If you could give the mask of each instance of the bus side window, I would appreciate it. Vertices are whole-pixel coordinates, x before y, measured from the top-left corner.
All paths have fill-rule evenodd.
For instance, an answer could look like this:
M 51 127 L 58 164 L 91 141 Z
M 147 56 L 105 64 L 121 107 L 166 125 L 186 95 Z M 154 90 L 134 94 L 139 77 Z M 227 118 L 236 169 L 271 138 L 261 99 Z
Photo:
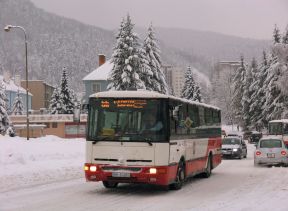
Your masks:
M 200 126 L 205 125 L 204 109 L 204 108 L 200 106 L 199 109 L 199 118 L 200 122 L 199 120 Z
M 212 110 L 212 114 L 213 120 L 214 125 L 220 125 L 221 122 L 220 117 L 220 111 L 216 110 Z
M 199 114 L 198 107 L 193 105 L 189 105 L 189 109 L 188 111 L 189 115 L 188 115 L 192 122 L 191 127 L 192 128 L 194 128 L 199 127 L 200 123 L 199 118 Z
M 288 124 L 286 123 L 284 123 L 283 132 L 283 134 L 288 134 Z
M 205 115 L 205 121 L 206 125 L 212 125 L 213 121 L 212 116 L 212 109 L 208 108 L 206 108 L 204 109 Z

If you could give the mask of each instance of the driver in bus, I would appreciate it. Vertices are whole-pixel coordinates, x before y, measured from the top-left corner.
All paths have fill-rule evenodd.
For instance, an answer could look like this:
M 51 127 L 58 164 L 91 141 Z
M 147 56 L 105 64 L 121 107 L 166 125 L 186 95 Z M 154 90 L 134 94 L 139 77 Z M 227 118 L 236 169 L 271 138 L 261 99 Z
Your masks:
M 160 131 L 163 127 L 163 123 L 161 121 L 157 121 L 156 115 L 151 114 L 153 113 L 148 113 L 143 116 L 143 121 L 142 126 L 143 126 L 141 131 Z

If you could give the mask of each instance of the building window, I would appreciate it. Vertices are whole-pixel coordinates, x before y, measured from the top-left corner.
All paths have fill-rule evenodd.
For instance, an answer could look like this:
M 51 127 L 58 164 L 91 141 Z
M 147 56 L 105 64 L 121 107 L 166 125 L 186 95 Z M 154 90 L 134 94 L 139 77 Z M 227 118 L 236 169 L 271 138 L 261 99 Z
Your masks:
M 50 123 L 44 123 L 46 124 L 46 128 L 50 128 Z
M 92 91 L 93 93 L 100 92 L 101 91 L 101 87 L 99 83 L 93 83 L 92 86 Z
M 52 124 L 52 128 L 57 128 L 58 127 L 57 122 L 53 122 Z

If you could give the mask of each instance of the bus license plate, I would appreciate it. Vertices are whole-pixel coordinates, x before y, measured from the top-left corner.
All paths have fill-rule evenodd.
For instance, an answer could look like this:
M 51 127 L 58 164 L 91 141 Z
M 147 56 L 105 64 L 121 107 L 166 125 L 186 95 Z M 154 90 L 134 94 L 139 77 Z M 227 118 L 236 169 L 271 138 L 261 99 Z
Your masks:
M 275 153 L 267 153 L 267 157 L 270 158 L 275 158 Z
M 124 172 L 112 172 L 112 177 L 130 177 L 130 173 Z

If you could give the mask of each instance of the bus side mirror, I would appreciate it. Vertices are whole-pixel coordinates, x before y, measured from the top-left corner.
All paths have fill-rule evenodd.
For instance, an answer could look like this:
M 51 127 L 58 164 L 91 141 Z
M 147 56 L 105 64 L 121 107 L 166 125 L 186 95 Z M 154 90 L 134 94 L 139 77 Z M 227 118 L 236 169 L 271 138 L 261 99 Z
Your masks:
M 88 110 L 89 108 L 89 104 L 82 104 L 81 109 L 82 110 Z

